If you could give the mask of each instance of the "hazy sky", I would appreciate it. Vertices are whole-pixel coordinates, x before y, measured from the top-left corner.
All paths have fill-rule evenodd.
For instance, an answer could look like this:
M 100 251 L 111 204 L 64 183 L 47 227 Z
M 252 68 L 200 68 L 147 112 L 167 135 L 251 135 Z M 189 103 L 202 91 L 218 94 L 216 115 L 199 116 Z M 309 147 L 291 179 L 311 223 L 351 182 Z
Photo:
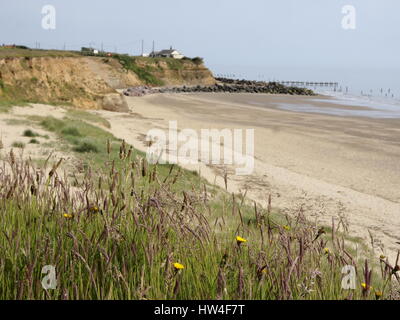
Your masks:
M 145 51 L 150 51 L 152 40 L 156 40 L 156 49 L 167 48 L 171 45 L 189 56 L 201 56 L 205 58 L 208 65 L 285 67 L 347 67 L 351 66 L 385 68 L 390 67 L 400 68 L 400 0 L 219 0 L 112 0 L 68 0 L 0 0 L 0 43 L 18 43 L 33 46 L 36 41 L 40 42 L 42 47 L 62 48 L 65 42 L 68 49 L 91 45 L 98 48 L 103 41 L 105 49 L 112 51 L 116 48 L 120 53 L 140 54 L 141 40 L 145 40 Z M 44 30 L 41 26 L 41 8 L 47 4 L 55 5 L 56 11 L 56 30 Z M 344 30 L 341 25 L 343 5 L 355 5 L 357 15 L 356 30 Z

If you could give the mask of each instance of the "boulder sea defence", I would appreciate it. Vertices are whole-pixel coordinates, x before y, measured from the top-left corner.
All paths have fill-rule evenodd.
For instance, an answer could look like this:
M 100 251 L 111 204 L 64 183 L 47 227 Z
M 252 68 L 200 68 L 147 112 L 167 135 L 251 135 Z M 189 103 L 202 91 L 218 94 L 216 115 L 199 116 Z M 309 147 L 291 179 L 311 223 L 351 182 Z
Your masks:
M 244 80 L 240 80 L 223 78 L 216 78 L 217 82 L 215 84 L 206 86 L 199 85 L 193 86 L 156 87 L 142 86 L 132 87 L 127 89 L 123 92 L 125 96 L 143 96 L 148 94 L 161 93 L 195 93 L 199 92 L 212 93 L 253 93 L 276 94 L 303 95 L 315 95 L 314 91 L 304 88 L 286 86 L 275 82 L 268 82 Z

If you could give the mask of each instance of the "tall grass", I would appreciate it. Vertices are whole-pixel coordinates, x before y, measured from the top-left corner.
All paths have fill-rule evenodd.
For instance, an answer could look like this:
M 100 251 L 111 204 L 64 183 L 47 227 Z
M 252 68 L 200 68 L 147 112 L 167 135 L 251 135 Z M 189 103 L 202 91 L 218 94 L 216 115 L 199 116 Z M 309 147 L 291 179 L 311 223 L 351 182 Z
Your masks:
M 0 169 L 0 217 L 1 221 L 0 254 L 0 299 L 369 299 L 393 297 L 392 281 L 398 279 L 398 268 L 382 257 L 380 272 L 371 272 L 369 263 L 359 265 L 346 249 L 343 239 L 333 226 L 330 238 L 317 226 L 310 224 L 301 213 L 294 219 L 288 219 L 284 222 L 276 219 L 270 209 L 253 208 L 241 197 L 230 195 L 206 183 L 198 176 L 171 165 L 151 165 L 124 143 L 117 148 L 110 142 L 106 147 L 107 159 L 100 168 L 89 167 L 80 172 L 62 172 L 62 161 L 52 165 L 47 161 L 38 169 L 31 161 L 18 160 L 12 150 Z M 343 290 L 341 269 L 346 265 L 354 265 L 357 271 L 357 285 L 354 291 Z M 57 290 L 44 290 L 41 284 L 42 268 L 46 265 L 56 266 Z

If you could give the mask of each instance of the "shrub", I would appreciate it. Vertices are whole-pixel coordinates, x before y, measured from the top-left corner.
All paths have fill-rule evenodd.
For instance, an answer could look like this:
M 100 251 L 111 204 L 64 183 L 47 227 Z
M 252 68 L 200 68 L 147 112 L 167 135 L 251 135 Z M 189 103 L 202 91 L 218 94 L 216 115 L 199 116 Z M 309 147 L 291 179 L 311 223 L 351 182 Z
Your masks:
M 87 142 L 83 142 L 78 146 L 74 148 L 74 151 L 81 153 L 97 153 L 99 152 L 98 149 L 93 143 L 89 142 L 85 141 Z
M 40 144 L 40 142 L 36 139 L 34 138 L 30 140 L 29 143 L 32 144 Z
M 192 59 L 192 62 L 196 64 L 197 65 L 203 64 L 204 61 L 203 58 L 199 57 L 196 57 Z
M 28 129 L 24 131 L 23 136 L 28 137 L 36 137 L 39 135 L 30 129 Z
M 25 146 L 25 144 L 21 142 L 13 142 L 12 147 L 19 148 L 23 149 Z
M 47 118 L 41 121 L 40 124 L 46 129 L 53 132 L 56 131 L 61 128 L 65 125 L 63 121 L 52 117 L 47 117 Z
M 81 136 L 81 135 L 78 129 L 74 127 L 68 127 L 64 129 L 60 132 L 64 135 L 77 136 L 79 136 L 77 137 Z

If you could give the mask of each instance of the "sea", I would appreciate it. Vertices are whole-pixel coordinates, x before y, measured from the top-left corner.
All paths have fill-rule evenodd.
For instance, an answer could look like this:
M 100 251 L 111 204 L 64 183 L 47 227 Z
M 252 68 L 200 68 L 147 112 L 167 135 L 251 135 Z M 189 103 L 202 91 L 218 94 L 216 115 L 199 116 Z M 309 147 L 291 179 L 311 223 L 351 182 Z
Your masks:
M 261 81 L 289 81 L 312 82 L 336 82 L 339 84 L 335 87 L 313 86 L 306 87 L 320 94 L 332 97 L 332 108 L 317 108 L 315 104 L 295 105 L 281 105 L 280 108 L 288 110 L 293 110 L 303 112 L 323 113 L 341 116 L 357 116 L 373 118 L 400 118 L 400 69 L 392 68 L 381 69 L 375 68 L 320 68 L 312 67 L 308 68 L 288 67 L 259 67 L 219 66 L 209 66 L 213 72 L 215 76 L 220 77 Z M 345 106 L 353 106 L 361 108 L 334 108 L 337 104 Z

